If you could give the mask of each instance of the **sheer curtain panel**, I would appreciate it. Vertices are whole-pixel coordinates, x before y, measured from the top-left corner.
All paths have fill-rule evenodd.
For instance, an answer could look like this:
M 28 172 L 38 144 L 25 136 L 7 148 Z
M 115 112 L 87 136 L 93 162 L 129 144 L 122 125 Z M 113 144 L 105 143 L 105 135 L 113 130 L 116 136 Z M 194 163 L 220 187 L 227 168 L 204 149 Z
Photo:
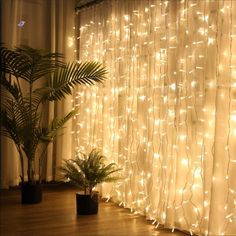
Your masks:
M 122 169 L 124 180 L 111 186 L 102 186 L 103 196 L 112 197 L 125 207 L 130 208 L 132 212 L 145 214 L 157 226 L 161 224 L 172 229 L 179 229 L 200 235 L 236 235 L 236 59 L 236 2 L 232 0 L 192 1 L 188 0 L 174 1 L 144 0 L 108 0 L 93 7 L 77 12 L 78 28 L 77 26 L 78 52 L 79 60 L 98 60 L 107 66 L 109 73 L 105 86 L 78 89 L 72 102 L 81 106 L 80 113 L 77 117 L 77 123 L 73 131 L 76 138 L 75 147 L 76 151 L 86 151 L 98 146 L 111 161 L 116 161 Z

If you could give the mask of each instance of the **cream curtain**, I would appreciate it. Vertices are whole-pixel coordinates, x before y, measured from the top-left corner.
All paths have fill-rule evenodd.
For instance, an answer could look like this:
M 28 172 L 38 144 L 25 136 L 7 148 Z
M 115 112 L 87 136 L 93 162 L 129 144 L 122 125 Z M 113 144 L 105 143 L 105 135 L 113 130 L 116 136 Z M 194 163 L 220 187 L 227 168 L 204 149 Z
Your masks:
M 66 60 L 70 60 L 74 59 L 73 35 L 74 35 L 74 14 L 75 4 L 74 0 L 1 0 L 1 40 L 6 46 L 11 47 L 18 46 L 22 44 L 37 48 L 65 53 Z M 1 137 L 1 187 L 5 188 L 19 183 L 20 166 L 18 155 L 13 143 L 6 139 Z M 67 124 L 67 129 L 64 130 L 64 135 L 59 137 L 49 148 L 46 168 L 47 172 L 44 178 L 47 180 L 51 180 L 56 178 L 56 172 L 57 166 L 61 163 L 61 159 L 70 156 L 72 143 L 71 134 L 71 124 Z M 67 112 L 71 106 L 70 97 L 66 101 L 56 104 L 51 104 L 49 108 L 44 110 L 44 111 L 50 120 L 53 116 L 59 116 Z
M 81 88 L 76 91 L 73 103 L 82 106 L 73 132 L 76 137 L 75 149 L 79 151 L 88 151 L 95 147 L 100 148 L 109 159 L 118 163 L 122 170 L 124 180 L 111 186 L 102 186 L 104 196 L 115 198 L 120 204 L 134 212 L 145 214 L 157 228 L 160 224 L 173 229 L 179 229 L 200 235 L 236 235 L 236 78 L 236 2 L 232 0 L 192 1 L 188 0 L 174 1 L 144 0 L 108 0 L 95 7 L 78 12 L 78 40 L 80 60 L 99 60 L 107 66 L 109 72 L 108 79 L 104 85 L 90 89 Z

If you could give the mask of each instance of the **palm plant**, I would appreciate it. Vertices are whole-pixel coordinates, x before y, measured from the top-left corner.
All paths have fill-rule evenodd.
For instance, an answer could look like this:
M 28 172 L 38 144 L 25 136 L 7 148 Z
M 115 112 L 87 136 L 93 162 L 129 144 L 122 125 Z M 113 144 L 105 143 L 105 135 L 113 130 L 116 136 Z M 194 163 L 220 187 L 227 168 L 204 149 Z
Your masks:
M 116 163 L 111 163 L 107 165 L 105 163 L 105 157 L 101 153 L 94 148 L 88 155 L 81 153 L 77 153 L 75 159 L 64 160 L 64 164 L 61 168 L 61 170 L 67 180 L 69 180 L 72 184 L 76 185 L 79 189 L 84 191 L 84 194 L 92 195 L 92 191 L 95 186 L 100 183 L 107 182 L 112 182 L 121 179 L 117 176 L 114 176 L 114 174 L 122 169 L 116 168 Z
M 106 70 L 102 65 L 96 62 L 92 62 L 76 63 L 78 62 L 66 63 L 63 62 L 63 54 L 57 53 L 46 52 L 26 46 L 22 46 L 11 49 L 2 46 L 0 47 L 1 63 L 0 79 L 1 91 L 0 118 L 1 134 L 13 140 L 18 151 L 21 164 L 21 180 L 23 185 L 25 181 L 24 168 L 24 160 L 27 160 L 27 174 L 29 183 L 36 183 L 35 170 L 35 165 L 36 157 L 38 158 L 41 166 L 45 151 L 49 143 L 53 141 L 56 136 L 59 129 L 63 127 L 65 123 L 75 115 L 79 108 L 77 108 L 60 118 L 56 117 L 51 121 L 44 123 L 43 114 L 42 110 L 43 106 L 46 102 L 57 101 L 64 99 L 66 95 L 72 94 L 72 89 L 77 85 L 91 85 L 102 82 L 105 78 Z M 39 173 L 39 177 L 43 174 Z

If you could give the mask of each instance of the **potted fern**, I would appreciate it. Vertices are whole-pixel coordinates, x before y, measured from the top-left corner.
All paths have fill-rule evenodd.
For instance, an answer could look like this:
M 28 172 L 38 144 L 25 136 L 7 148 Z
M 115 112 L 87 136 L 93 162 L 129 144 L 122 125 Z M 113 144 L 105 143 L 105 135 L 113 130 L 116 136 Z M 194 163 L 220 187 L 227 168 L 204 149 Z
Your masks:
M 84 215 L 97 214 L 98 210 L 99 200 L 99 195 L 97 191 L 93 191 L 94 187 L 99 184 L 105 182 L 111 182 L 115 181 L 119 179 L 119 177 L 113 174 L 121 170 L 122 169 L 116 168 L 116 163 L 111 163 L 107 165 L 105 163 L 105 157 L 98 150 L 94 149 L 87 155 L 83 153 L 77 153 L 74 159 L 65 160 L 63 166 L 60 168 L 66 180 L 77 186 L 79 190 L 82 190 L 82 192 L 76 193 L 76 207 L 78 215 Z
M 74 116 L 78 112 L 78 107 L 62 117 L 55 117 L 53 120 L 46 122 L 44 116 L 46 113 L 42 112 L 44 105 L 49 102 L 62 100 L 67 95 L 72 94 L 72 89 L 77 85 L 91 85 L 101 82 L 105 79 L 106 69 L 96 62 L 90 62 L 76 63 L 78 62 L 66 63 L 63 62 L 63 54 L 47 52 L 26 46 L 22 46 L 11 49 L 1 46 L 0 49 L 1 61 L 0 80 L 1 92 L 0 115 L 1 135 L 6 137 L 12 139 L 18 151 L 21 165 L 21 181 L 22 203 L 36 203 L 41 202 L 42 198 L 41 182 L 43 173 L 42 166 L 46 158 L 45 151 L 50 143 L 55 139 L 58 130 L 62 128 L 66 122 Z M 36 161 L 39 162 L 38 169 L 35 168 Z M 36 179 L 36 173 L 40 176 Z

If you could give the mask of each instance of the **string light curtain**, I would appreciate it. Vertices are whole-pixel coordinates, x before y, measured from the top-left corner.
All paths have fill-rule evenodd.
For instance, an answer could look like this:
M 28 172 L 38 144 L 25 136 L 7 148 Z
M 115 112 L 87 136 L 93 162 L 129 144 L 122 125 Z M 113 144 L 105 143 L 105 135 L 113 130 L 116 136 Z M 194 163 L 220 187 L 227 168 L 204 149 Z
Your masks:
M 122 169 L 124 181 L 114 184 L 110 190 L 103 186 L 103 195 L 114 198 L 135 213 L 145 214 L 157 228 L 160 224 L 173 230 L 177 228 L 199 235 L 235 235 L 236 231 L 236 2 L 232 0 L 191 1 L 186 0 L 176 1 L 142 0 L 108 0 L 94 7 L 78 12 L 78 50 L 79 60 L 96 60 L 105 64 L 109 70 L 108 79 L 103 86 L 78 89 L 72 103 L 82 108 L 76 118 L 74 131 L 76 151 L 88 151 L 95 147 L 100 148 L 111 161 L 116 161 Z

